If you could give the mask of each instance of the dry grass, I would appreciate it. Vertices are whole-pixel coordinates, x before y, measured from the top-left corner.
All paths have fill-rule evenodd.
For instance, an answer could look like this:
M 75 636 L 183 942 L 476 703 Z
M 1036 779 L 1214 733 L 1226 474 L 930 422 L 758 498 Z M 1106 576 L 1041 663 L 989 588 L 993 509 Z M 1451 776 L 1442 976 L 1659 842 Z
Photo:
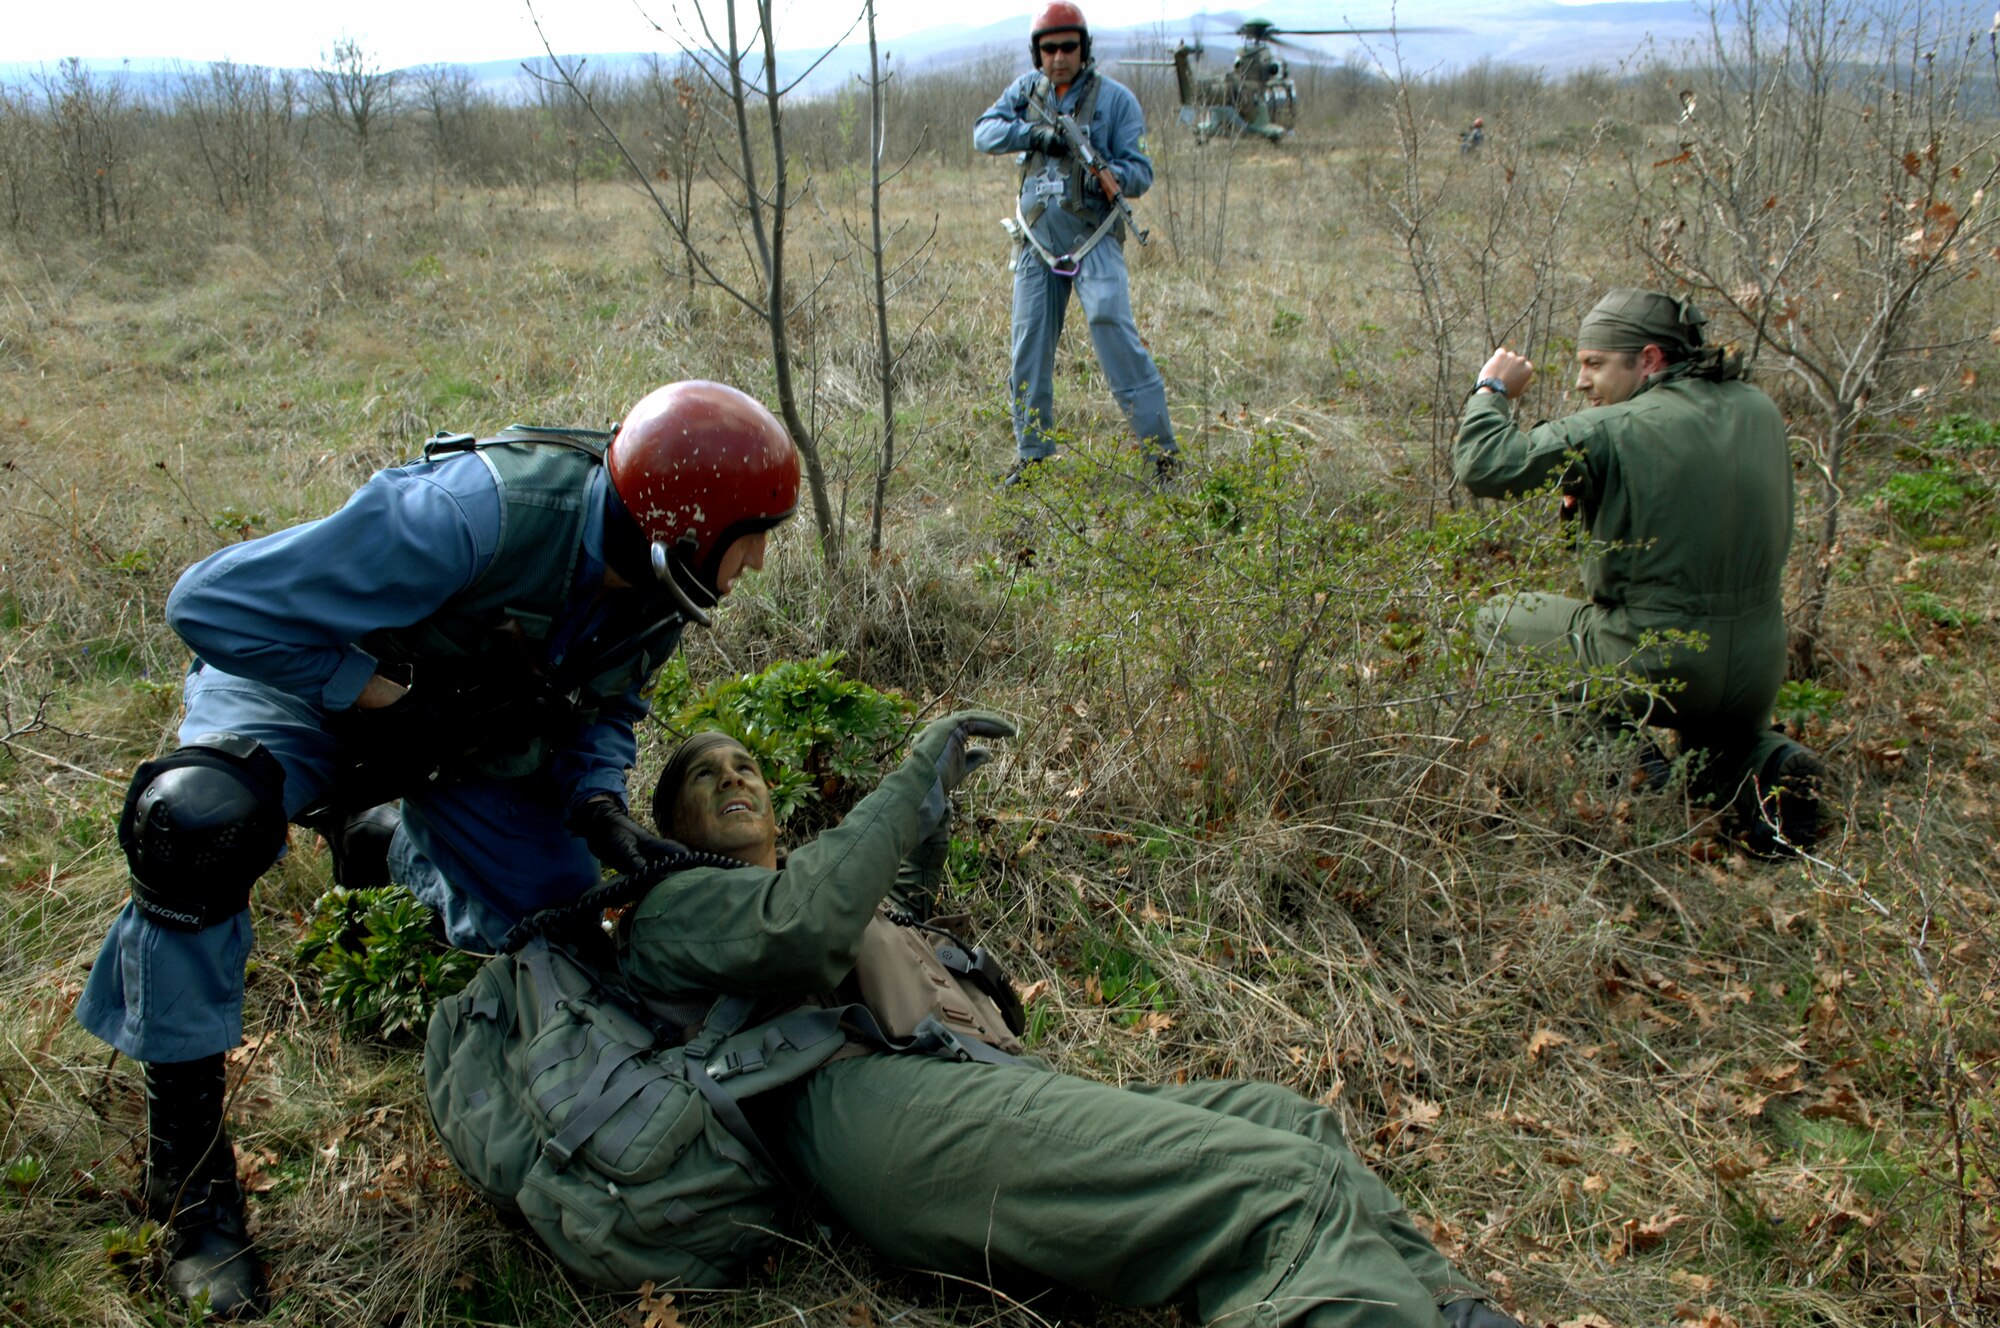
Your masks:
M 1227 221 L 1186 214 L 1134 259 L 1135 302 L 1194 462 L 1186 504 L 1147 504 L 1080 328 L 1064 344 L 1058 407 L 1075 438 L 1070 484 L 1018 501 L 990 489 L 1011 450 L 1000 381 L 1007 327 L 1005 163 L 921 168 L 895 206 L 940 225 L 941 253 L 896 311 L 905 323 L 942 298 L 904 369 L 905 445 L 883 558 L 862 555 L 873 394 L 859 279 L 837 271 L 813 320 L 820 426 L 851 555 L 835 574 L 798 524 L 688 656 L 698 682 L 837 647 L 855 675 L 948 705 L 951 695 L 1020 713 L 1028 726 L 969 799 L 978 866 L 960 883 L 965 903 L 1037 990 L 1038 1047 L 1067 1068 L 1115 1080 L 1227 1074 L 1279 1079 L 1340 1109 L 1359 1148 L 1525 1320 L 1848 1325 L 1979 1320 L 1962 1261 L 1993 1258 L 1991 1178 L 1953 1173 L 1952 1145 L 1995 1162 L 1975 1093 L 1954 1130 L 1948 1090 L 1989 1090 L 1994 1035 L 1991 511 L 1983 498 L 1920 533 L 1859 502 L 1833 609 L 1836 689 L 1810 734 L 1833 757 L 1842 827 L 1817 860 L 1770 867 L 1728 855 L 1674 794 L 1630 795 L 1617 758 L 1574 752 L 1546 713 L 1550 684 L 1454 655 L 1469 607 L 1491 587 L 1559 578 L 1561 558 L 1535 515 L 1487 513 L 1435 546 L 1421 325 L 1366 180 L 1381 131 L 1373 119 L 1227 162 Z M 514 419 L 601 423 L 655 382 L 699 374 L 769 389 L 757 326 L 712 292 L 683 300 L 643 207 L 624 189 L 595 187 L 579 209 L 502 192 L 325 199 L 257 235 L 227 223 L 165 257 L 90 250 L 0 253 L 0 543 L 8 750 L 0 772 L 0 1166 L 40 1158 L 41 1178 L 0 1189 L 0 1324 L 174 1323 L 176 1312 L 104 1260 L 103 1234 L 131 1224 L 141 1118 L 136 1075 L 66 1018 L 125 884 L 112 829 L 128 771 L 169 739 L 183 654 L 158 619 L 177 571 L 217 544 L 318 514 L 435 428 L 492 429 Z M 411 1049 L 339 1039 L 289 946 L 327 874 L 307 842 L 258 891 L 259 937 L 234 1116 L 281 1302 L 274 1323 L 637 1324 L 631 1300 L 574 1289 L 457 1184 L 427 1131 Z M 1199 526 L 1204 484 L 1241 466 L 1281 437 L 1298 519 L 1346 513 L 1371 533 L 1341 554 L 1342 598 L 1306 654 L 1313 687 L 1291 719 L 1255 658 L 1299 603 L 1242 575 L 1243 542 Z M 752 1289 L 678 1297 L 686 1324 L 1035 1324 L 1110 1313 L 1070 1302 L 1026 1305 L 895 1273 L 849 1242 L 806 1236 Z M 827 270 L 853 181 L 822 175 L 801 218 L 800 270 Z M 1185 207 L 1222 191 L 1221 157 L 1163 147 Z M 1633 278 L 1610 245 L 1576 243 L 1571 296 Z M 1911 612 L 1913 585 L 1967 610 L 1956 626 Z M 1859 497 L 1900 464 L 1886 445 L 1868 459 Z M 1464 176 L 1453 215 L 1476 215 L 1480 181 Z M 1913 441 L 1932 417 L 1884 423 Z

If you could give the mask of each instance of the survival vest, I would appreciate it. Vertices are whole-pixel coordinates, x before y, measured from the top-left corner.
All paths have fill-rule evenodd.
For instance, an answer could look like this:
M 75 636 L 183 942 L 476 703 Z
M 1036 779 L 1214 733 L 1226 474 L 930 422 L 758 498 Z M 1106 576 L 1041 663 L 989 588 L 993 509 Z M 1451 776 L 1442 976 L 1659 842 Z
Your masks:
M 500 535 L 494 555 L 475 583 L 428 618 L 406 627 L 372 632 L 360 644 L 386 666 L 406 666 L 420 678 L 441 673 L 473 683 L 529 682 L 545 656 L 549 635 L 571 598 L 594 473 L 601 469 L 611 433 L 591 430 L 513 425 L 490 439 L 441 434 L 424 447 L 426 461 L 470 451 L 493 473 L 502 508 Z M 663 665 L 677 646 L 684 624 L 678 613 L 654 611 L 632 621 L 607 623 L 596 642 L 580 642 L 550 682 L 547 722 L 587 722 Z M 499 778 L 521 777 L 543 766 L 548 753 L 545 733 L 509 733 L 501 747 L 472 763 L 478 773 Z

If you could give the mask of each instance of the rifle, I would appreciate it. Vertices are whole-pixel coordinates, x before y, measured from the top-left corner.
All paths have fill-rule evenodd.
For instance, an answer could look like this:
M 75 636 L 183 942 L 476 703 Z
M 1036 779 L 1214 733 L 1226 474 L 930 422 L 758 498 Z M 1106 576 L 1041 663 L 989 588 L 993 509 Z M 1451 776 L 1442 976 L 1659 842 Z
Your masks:
M 1105 158 L 1095 147 L 1071 114 L 1052 110 L 1044 106 L 1043 113 L 1085 169 L 1095 176 L 1102 190 L 1116 211 L 1143 246 L 1148 242 L 1148 232 L 1140 226 Z

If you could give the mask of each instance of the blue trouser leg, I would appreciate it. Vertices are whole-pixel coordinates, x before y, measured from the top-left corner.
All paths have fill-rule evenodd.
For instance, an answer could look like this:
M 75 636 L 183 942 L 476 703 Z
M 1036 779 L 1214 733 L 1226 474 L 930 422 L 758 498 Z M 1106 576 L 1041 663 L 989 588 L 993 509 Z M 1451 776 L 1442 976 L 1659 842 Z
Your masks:
M 447 783 L 406 800 L 406 817 L 391 858 L 415 891 L 445 915 L 453 941 L 492 948 L 511 923 L 541 908 L 573 897 L 599 880 L 598 867 L 585 846 L 562 826 L 567 805 L 546 773 L 517 780 L 474 779 Z M 163 929 L 140 917 L 128 902 L 113 923 L 76 1007 L 78 1023 L 126 1055 L 144 1062 L 181 1062 L 227 1050 L 240 1042 L 244 967 L 253 937 L 248 909 L 222 925 L 194 933 Z M 288 818 L 311 805 L 333 774 L 340 748 L 318 707 L 275 689 L 206 668 L 191 672 L 185 687 L 187 711 L 179 733 L 183 745 L 208 732 L 227 731 L 258 739 L 286 771 L 285 805 Z
M 1098 360 L 1115 398 L 1142 446 L 1168 454 L 1177 450 L 1163 383 L 1155 362 L 1139 336 L 1131 306 L 1128 275 L 1120 240 L 1108 237 L 1086 255 L 1073 285 L 1085 315 Z
M 1052 454 L 1055 446 L 1046 435 L 1054 428 L 1053 385 L 1056 350 L 1064 323 L 1072 280 L 1053 273 L 1029 246 L 1017 246 L 1012 322 L 1012 347 L 1009 385 L 1018 455 L 1037 459 Z
M 405 817 L 391 861 L 406 866 L 405 884 L 445 916 L 450 939 L 469 948 L 496 949 L 507 928 L 525 916 L 569 900 L 601 881 L 601 869 L 585 844 L 565 827 L 567 800 L 546 770 L 518 779 L 464 778 L 405 799 Z
M 114 921 L 76 1007 L 77 1022 L 130 1058 L 149 1063 L 193 1060 L 232 1048 L 240 1041 L 244 969 L 254 934 L 247 909 L 222 925 L 191 933 L 161 928 L 140 916 L 128 901 Z M 184 682 L 186 713 L 178 735 L 183 746 L 210 732 L 232 732 L 258 740 L 285 771 L 285 809 L 288 817 L 306 808 L 331 776 L 338 744 L 324 730 L 319 709 L 298 698 L 206 668 L 196 668 Z

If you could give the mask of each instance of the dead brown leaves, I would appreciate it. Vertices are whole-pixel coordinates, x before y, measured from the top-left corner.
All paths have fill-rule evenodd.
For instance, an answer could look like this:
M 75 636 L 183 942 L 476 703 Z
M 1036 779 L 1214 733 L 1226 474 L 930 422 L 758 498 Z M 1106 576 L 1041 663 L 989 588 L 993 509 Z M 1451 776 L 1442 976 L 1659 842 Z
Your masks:
M 1551 1029 L 1544 1027 L 1536 1031 L 1528 1040 L 1525 1051 L 1527 1058 L 1530 1062 L 1537 1062 L 1543 1059 L 1549 1052 L 1558 1047 L 1569 1045 L 1571 1039 Z
M 626 1328 L 680 1328 L 679 1312 L 671 1293 L 657 1288 L 654 1282 L 649 1280 L 641 1284 L 636 1302 L 625 1309 L 619 1318 Z
M 1431 1134 L 1442 1115 L 1442 1107 L 1418 1095 L 1403 1093 L 1390 1083 L 1384 1083 L 1382 1092 L 1390 1117 L 1373 1132 L 1373 1140 L 1384 1155 L 1418 1150 L 1432 1145 Z
M 1606 1252 L 1607 1261 L 1615 1262 L 1630 1255 L 1645 1253 L 1661 1245 L 1676 1229 L 1693 1221 L 1690 1215 L 1670 1212 L 1645 1220 L 1627 1219 L 1619 1225 Z

